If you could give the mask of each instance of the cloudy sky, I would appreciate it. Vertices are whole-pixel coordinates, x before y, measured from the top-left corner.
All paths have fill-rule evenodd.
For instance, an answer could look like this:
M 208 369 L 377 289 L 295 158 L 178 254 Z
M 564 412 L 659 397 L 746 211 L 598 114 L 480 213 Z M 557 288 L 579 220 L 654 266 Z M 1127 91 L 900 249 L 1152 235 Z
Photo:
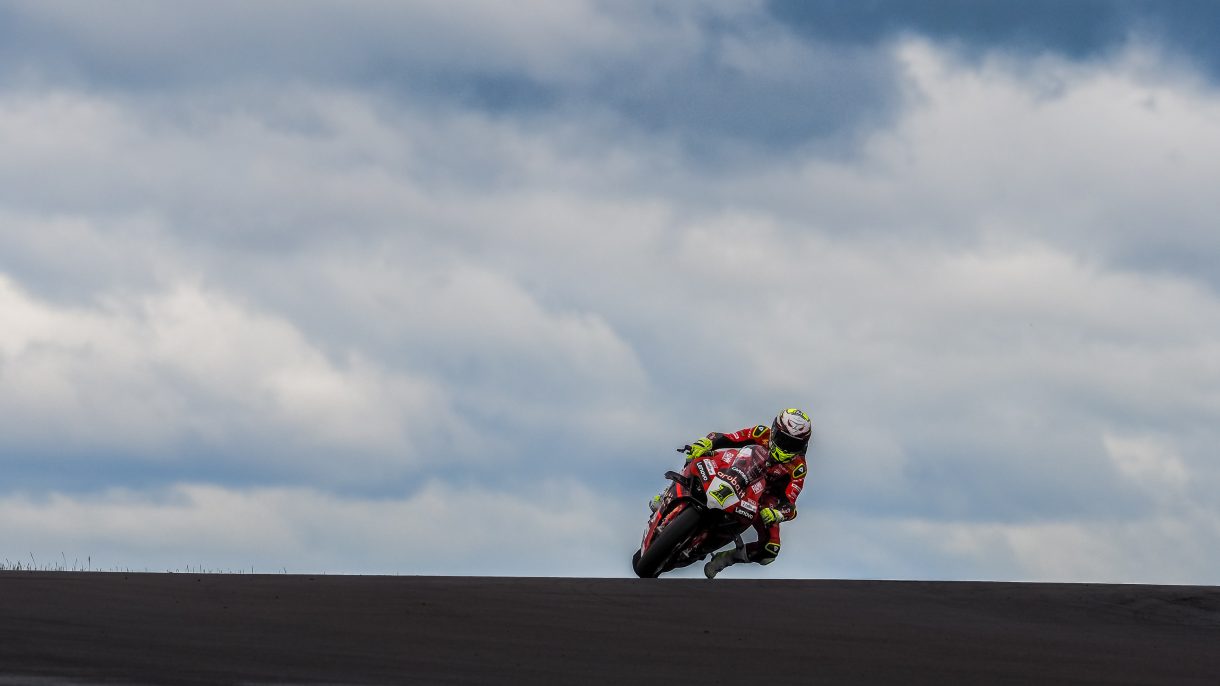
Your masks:
M 593 0 L 364 2 L 195 2 L 4 0 L 0 18 L 0 560 L 118 568 L 417 574 L 626 575 L 654 493 L 690 438 L 763 422 L 788 405 L 807 408 L 817 427 L 808 483 L 775 565 L 731 570 L 736 576 L 1220 583 L 1220 193 L 1220 54 L 1210 33 L 1220 14 L 1214 2 L 602 2 Z

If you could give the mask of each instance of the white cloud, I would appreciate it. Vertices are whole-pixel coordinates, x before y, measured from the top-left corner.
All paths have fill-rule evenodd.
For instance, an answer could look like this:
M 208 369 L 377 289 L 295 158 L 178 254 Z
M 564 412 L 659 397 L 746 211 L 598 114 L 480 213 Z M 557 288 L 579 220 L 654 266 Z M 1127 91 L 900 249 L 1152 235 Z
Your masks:
M 8 279 L 0 279 L 0 305 L 6 313 L 6 327 L 0 337 L 3 383 L 0 392 L 5 440 L 12 450 L 57 454 L 115 450 L 153 460 L 175 460 L 187 442 L 201 441 L 221 459 L 288 461 L 297 468 L 320 469 L 337 477 L 339 470 L 399 470 L 381 462 L 415 462 L 407 443 L 426 408 L 432 412 L 443 393 L 424 382 L 389 374 L 355 352 L 334 363 L 312 345 L 287 321 L 249 310 L 222 294 L 188 284 L 151 296 L 110 296 L 96 309 L 63 307 L 34 299 Z M 325 465 L 340 453 L 343 467 Z
M 1148 50 L 1134 46 L 1115 61 L 1084 66 L 1057 59 L 1015 63 L 999 56 L 975 67 L 958 63 L 931 43 L 912 41 L 901 44 L 897 54 L 908 71 L 911 106 L 893 127 L 870 138 L 861 157 L 842 162 L 812 160 L 792 182 L 766 176 L 758 181 L 773 185 L 769 192 L 755 185 L 749 190 L 773 201 L 782 189 L 781 202 L 828 234 L 851 231 L 885 241 L 968 248 L 982 241 L 1044 241 L 1080 255 L 1143 264 L 1166 251 L 1177 254 L 1216 249 L 1211 223 L 1220 205 L 1208 182 L 1220 172 L 1219 99 L 1213 89 Z
M 1167 497 L 1173 497 L 1180 494 L 1182 489 L 1190 480 L 1190 474 L 1183 460 L 1172 447 L 1163 441 L 1148 437 L 1122 437 L 1106 434 L 1103 439 L 1107 452 L 1122 474 L 1128 478 L 1155 488 L 1168 489 Z
M 606 437 L 640 419 L 620 398 L 648 393 L 647 379 L 635 354 L 603 316 L 560 302 L 547 306 L 521 282 L 546 289 L 555 271 L 537 256 L 562 241 L 580 257 L 564 278 L 578 278 L 590 258 L 626 256 L 656 233 L 655 210 L 616 207 L 603 199 L 593 212 L 578 194 L 492 191 L 481 199 L 469 186 L 452 187 L 469 163 L 447 158 L 448 169 L 430 166 L 447 147 L 437 142 L 466 140 L 469 150 L 490 150 L 496 170 L 524 159 L 541 186 L 566 177 L 574 164 L 547 145 L 544 137 L 478 117 L 432 118 L 413 113 L 392 124 L 371 101 L 343 93 L 295 93 L 296 117 L 315 124 L 304 131 L 281 127 L 278 105 L 256 116 L 206 109 L 189 118 L 165 120 L 131 103 L 86 96 L 13 95 L 9 110 L 65 109 L 75 114 L 61 123 L 51 116 L 43 126 L 91 129 L 99 155 L 73 163 L 52 205 L 65 202 L 84 215 L 43 215 L 37 206 L 10 213 L 0 238 L 45 291 L 81 279 L 91 301 L 122 285 L 161 292 L 186 278 L 238 292 L 253 306 L 299 318 L 317 353 L 352 358 L 353 369 L 386 364 L 417 381 L 443 372 L 467 387 L 464 393 L 431 387 L 438 408 L 428 426 L 463 433 L 463 427 L 444 412 L 453 399 L 533 430 L 561 426 Z M 327 387 L 328 403 L 340 392 L 334 380 L 296 370 L 269 377 L 263 390 L 280 395 L 281 419 L 303 422 L 331 404 L 308 404 L 304 394 Z M 98 246 L 101 259 L 81 264 L 81 273 L 69 273 L 61 256 L 69 243 Z M 24 155 L 56 169 L 66 151 L 49 135 Z M 185 354 L 195 333 L 184 327 L 162 341 Z M 599 240 L 587 228 L 590 219 L 623 229 Z M 90 206 L 94 194 L 108 197 L 115 206 L 100 216 Z M 15 165 L 9 169 L 14 185 L 36 185 Z M 9 135 L 15 141 L 30 118 L 10 120 Z M 246 373 L 209 376 L 219 387 Z M 121 156 L 128 162 L 113 174 L 107 161 Z M 472 443 L 483 447 L 496 438 L 482 433 Z M 373 423 L 389 411 L 384 407 L 367 415 Z M 157 176 L 125 170 L 170 170 Z M 622 245 L 623 236 L 635 232 L 634 245 Z M 349 439 L 362 432 L 348 422 Z
M 312 489 L 271 488 L 234 489 L 202 484 L 180 484 L 153 492 L 115 490 L 84 497 L 55 493 L 36 497 L 11 495 L 0 498 L 0 530 L 10 550 L 21 550 L 9 560 L 38 560 L 84 564 L 91 558 L 94 568 L 204 569 L 307 572 L 412 574 L 536 574 L 624 576 L 630 574 L 630 555 L 639 532 L 626 532 L 616 524 L 627 514 L 614 504 L 599 499 L 582 484 L 560 479 L 537 482 L 523 492 L 519 485 L 483 489 L 431 480 L 414 494 L 376 500 L 348 499 Z

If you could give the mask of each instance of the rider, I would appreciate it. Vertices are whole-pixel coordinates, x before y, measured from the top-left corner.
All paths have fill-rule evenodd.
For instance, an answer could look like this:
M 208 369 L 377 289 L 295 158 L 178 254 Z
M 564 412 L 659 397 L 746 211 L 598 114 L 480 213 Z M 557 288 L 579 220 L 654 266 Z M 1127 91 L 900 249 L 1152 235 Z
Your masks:
M 808 415 L 800 409 L 790 408 L 778 413 L 770 427 L 761 424 L 727 434 L 713 432 L 678 450 L 687 452 L 687 462 L 721 449 L 742 447 L 753 444 L 767 447 L 769 451 L 765 490 L 759 500 L 760 510 L 752 525 L 758 533 L 758 541 L 747 544 L 743 550 L 728 550 L 717 553 L 704 565 L 705 575 L 710 579 L 729 566 L 741 562 L 754 562 L 765 565 L 774 561 L 780 550 L 780 523 L 796 518 L 797 511 L 794 503 L 802 489 L 807 471 L 805 454 L 811 438 L 811 421 Z

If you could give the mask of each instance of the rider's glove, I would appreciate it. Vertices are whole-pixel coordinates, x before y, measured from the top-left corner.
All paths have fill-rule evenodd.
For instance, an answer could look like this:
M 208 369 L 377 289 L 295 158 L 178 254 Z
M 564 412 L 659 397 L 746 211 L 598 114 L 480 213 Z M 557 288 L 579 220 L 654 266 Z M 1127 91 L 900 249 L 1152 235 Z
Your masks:
M 772 508 L 764 508 L 759 512 L 759 516 L 765 525 L 770 526 L 785 521 L 783 513 L 776 509 Z
M 704 456 L 712 451 L 712 443 L 709 438 L 703 437 L 686 446 L 684 451 L 687 453 L 687 461 Z

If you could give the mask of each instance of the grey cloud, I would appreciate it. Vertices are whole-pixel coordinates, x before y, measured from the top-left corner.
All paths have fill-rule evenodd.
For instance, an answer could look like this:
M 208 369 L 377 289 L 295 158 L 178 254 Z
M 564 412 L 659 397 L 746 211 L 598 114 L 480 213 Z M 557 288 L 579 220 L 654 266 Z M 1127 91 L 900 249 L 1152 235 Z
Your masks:
M 1091 56 L 1125 39 L 1123 3 L 1089 0 L 1066 3 L 1043 0 L 1022 3 L 974 2 L 967 0 L 936 0 L 916 4 L 898 1 L 876 0 L 848 5 L 827 1 L 806 2 L 783 0 L 769 0 L 768 9 L 777 19 L 807 35 L 842 43 L 878 43 L 904 33 L 920 33 L 939 41 L 962 44 L 974 50 L 1015 49 L 1031 51 L 1051 50 L 1075 57 Z
M 807 141 L 834 152 L 850 145 L 855 134 L 886 122 L 900 102 L 893 59 L 883 51 L 826 49 L 797 42 L 766 17 L 730 7 L 682 5 L 669 9 L 589 3 L 560 3 L 536 8 L 525 18 L 494 3 L 471 3 L 469 15 L 458 5 L 367 3 L 354 7 L 324 3 L 213 3 L 206 6 L 162 6 L 121 2 L 99 6 L 54 2 L 12 4 L 2 36 L 7 66 L 0 73 L 9 84 L 75 83 L 80 87 L 154 95 L 244 86 L 256 90 L 268 82 L 355 86 L 413 104 L 468 107 L 515 117 L 603 117 L 650 135 L 678 135 L 689 155 L 720 161 L 760 148 L 769 155 Z
M 919 34 L 978 56 L 1001 49 L 1085 59 L 1112 57 L 1135 34 L 1187 55 L 1214 72 L 1220 60 L 1204 30 L 1218 11 L 1209 3 L 1100 2 L 972 3 L 953 0 L 939 3 L 769 3 L 764 14 L 726 6 L 660 8 L 582 3 L 546 5 L 527 18 L 503 13 L 493 2 L 468 7 L 427 4 L 363 3 L 354 9 L 323 2 L 162 6 L 139 4 L 16 3 L 7 7 L 5 76 L 9 83 L 74 82 L 83 87 L 154 94 L 231 88 L 237 83 L 256 90 L 268 82 L 354 86 L 422 106 L 473 108 L 497 115 L 537 119 L 542 126 L 566 117 L 609 118 L 631 131 L 662 137 L 677 136 L 686 153 L 702 164 L 737 164 L 804 144 L 830 156 L 854 150 L 859 138 L 891 122 L 905 103 L 900 70 L 889 49 L 894 38 Z
M 954 47 L 973 60 L 988 52 L 1009 51 L 1025 54 L 1051 53 L 1078 60 L 1095 60 L 1109 57 L 1133 38 L 1155 40 L 1161 47 L 1189 58 L 1215 78 L 1220 77 L 1220 53 L 1211 37 L 1211 30 L 1220 20 L 1220 7 L 1206 0 L 1159 2 L 1144 0 L 1078 0 L 1068 3 L 1045 0 L 1026 2 L 973 2 L 969 0 L 937 0 L 915 3 L 898 0 L 877 0 L 847 4 L 824 0 L 768 0 L 767 9 L 779 21 L 816 40 L 850 44 L 876 44 L 909 34 L 923 35 L 942 44 Z

